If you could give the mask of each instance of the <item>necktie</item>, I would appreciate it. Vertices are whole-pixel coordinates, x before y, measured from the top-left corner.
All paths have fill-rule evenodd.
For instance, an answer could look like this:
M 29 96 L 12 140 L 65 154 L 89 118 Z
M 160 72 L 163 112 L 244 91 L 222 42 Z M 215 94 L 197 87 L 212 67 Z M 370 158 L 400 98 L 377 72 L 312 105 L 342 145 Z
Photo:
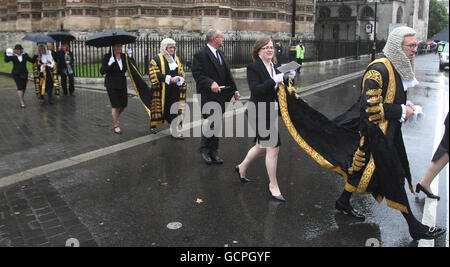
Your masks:
M 216 55 L 218 60 L 220 64 L 221 65 L 222 65 L 222 61 L 220 56 L 218 50 L 216 50 Z

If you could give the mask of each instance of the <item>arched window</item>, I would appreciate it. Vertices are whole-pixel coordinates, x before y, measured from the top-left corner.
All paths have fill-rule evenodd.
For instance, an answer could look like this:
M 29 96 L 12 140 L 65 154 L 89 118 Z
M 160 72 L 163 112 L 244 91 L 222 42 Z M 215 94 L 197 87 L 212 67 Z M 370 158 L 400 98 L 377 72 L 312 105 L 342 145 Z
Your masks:
M 319 11 L 319 18 L 329 18 L 331 13 L 330 9 L 327 7 L 321 7 Z
M 339 17 L 350 17 L 352 12 L 351 8 L 348 7 L 348 6 L 344 6 L 340 8 L 338 12 L 339 13 Z
M 372 8 L 368 6 L 366 6 L 362 9 L 361 16 L 364 17 L 374 17 L 374 12 Z
M 425 18 L 424 17 L 424 0 L 419 0 L 418 18 L 421 19 Z
M 401 7 L 399 7 L 397 11 L 397 23 L 402 23 L 403 12 L 403 8 Z

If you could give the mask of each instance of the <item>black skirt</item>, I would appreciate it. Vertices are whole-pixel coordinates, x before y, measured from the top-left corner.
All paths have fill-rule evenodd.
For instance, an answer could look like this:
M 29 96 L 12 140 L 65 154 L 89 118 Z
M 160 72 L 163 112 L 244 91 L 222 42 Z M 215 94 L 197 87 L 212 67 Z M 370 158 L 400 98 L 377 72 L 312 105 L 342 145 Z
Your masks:
M 21 75 L 13 75 L 13 78 L 16 84 L 17 88 L 17 90 L 24 91 L 26 90 L 27 80 L 27 78 L 24 79 L 19 76 L 23 76 Z
M 127 107 L 128 100 L 127 89 L 128 88 L 115 89 L 117 88 L 107 88 L 108 95 L 111 103 L 112 108 L 123 108 Z
M 445 133 L 438 148 L 437 149 L 432 159 L 433 163 L 434 162 L 438 160 L 446 153 L 448 154 L 449 148 L 449 118 L 447 113 L 447 116 L 445 120 Z

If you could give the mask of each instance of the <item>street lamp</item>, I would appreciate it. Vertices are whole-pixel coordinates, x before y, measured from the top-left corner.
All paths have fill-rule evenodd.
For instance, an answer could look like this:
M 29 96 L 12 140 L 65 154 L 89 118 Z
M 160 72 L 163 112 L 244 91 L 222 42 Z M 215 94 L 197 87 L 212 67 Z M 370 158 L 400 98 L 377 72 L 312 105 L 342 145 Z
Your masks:
M 377 5 L 379 1 L 380 0 L 372 0 L 369 2 L 374 2 L 375 4 L 374 24 L 374 38 L 372 48 L 372 61 L 375 60 L 376 56 L 376 48 L 377 36 L 376 38 L 377 30 Z

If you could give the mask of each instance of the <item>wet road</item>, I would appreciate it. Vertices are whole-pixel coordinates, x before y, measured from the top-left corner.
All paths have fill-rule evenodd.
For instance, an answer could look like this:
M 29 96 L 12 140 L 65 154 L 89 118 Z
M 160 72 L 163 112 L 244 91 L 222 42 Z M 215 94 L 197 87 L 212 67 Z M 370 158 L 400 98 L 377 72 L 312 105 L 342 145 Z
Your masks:
M 262 157 L 247 170 L 251 183 L 241 184 L 233 169 L 234 165 L 241 161 L 253 143 L 251 138 L 220 138 L 220 153 L 225 162 L 223 166 L 206 166 L 201 160 L 196 150 L 200 142 L 199 138 L 188 138 L 183 141 L 175 140 L 161 133 L 153 140 L 71 166 L 37 176 L 26 182 L 0 189 L 6 197 L 4 201 L 9 200 L 9 191 L 45 185 L 46 190 L 53 189 L 82 224 L 83 232 L 69 232 L 62 217 L 57 214 L 68 234 L 55 235 L 62 240 L 68 236 L 77 238 L 81 234 L 90 234 L 85 240 L 93 239 L 98 246 L 215 246 L 219 247 L 290 246 L 364 246 L 369 238 L 375 238 L 383 246 L 417 246 L 410 237 L 404 220 L 399 212 L 378 204 L 371 196 L 354 195 L 352 204 L 368 217 L 364 222 L 357 222 L 335 211 L 334 204 L 344 185 L 343 178 L 317 164 L 300 149 L 280 121 L 281 146 L 278 165 L 278 183 L 287 203 L 272 202 L 267 191 L 268 181 Z M 19 119 L 32 130 L 23 144 L 17 140 L 18 151 L 10 144 L 4 146 L 0 164 L 1 177 L 83 153 L 121 143 L 146 135 L 145 114 L 133 101 L 121 120 L 125 134 L 120 137 L 114 136 L 106 124 L 108 118 L 106 98 L 100 100 L 99 92 L 79 91 L 75 99 L 63 98 L 57 106 L 43 108 L 30 104 L 27 112 L 47 114 L 35 120 L 27 119 L 27 113 L 20 115 Z M 417 78 L 422 84 L 410 90 L 408 98 L 416 104 L 423 106 L 425 114 L 416 124 L 404 124 L 403 132 L 415 184 L 421 179 L 434 151 L 434 139 L 448 109 L 448 71 L 439 72 L 437 58 L 434 54 L 418 57 L 416 65 Z M 338 86 L 303 97 L 309 104 L 329 117 L 334 117 L 347 109 L 358 97 L 360 79 L 355 79 Z M 362 66 L 346 66 L 303 71 L 300 85 L 310 84 L 339 75 L 364 70 Z M 440 200 L 437 211 L 437 225 L 447 225 L 448 178 L 442 177 L 439 184 Z M 415 216 L 422 219 L 424 196 L 409 194 L 409 199 Z M 22 125 L 12 129 L 5 122 L 2 126 L 3 143 L 6 137 L 25 131 Z M 74 107 L 73 113 L 62 116 L 62 104 Z M 0 216 L 0 245 L 5 231 Z M 181 228 L 174 230 L 168 228 L 168 224 L 176 222 Z M 436 242 L 437 247 L 445 245 L 445 238 Z M 43 128 L 38 126 L 43 120 L 48 122 Z M 54 134 L 55 125 L 59 135 Z M 97 120 L 97 125 L 88 119 Z M 82 105 L 80 99 L 87 100 Z

